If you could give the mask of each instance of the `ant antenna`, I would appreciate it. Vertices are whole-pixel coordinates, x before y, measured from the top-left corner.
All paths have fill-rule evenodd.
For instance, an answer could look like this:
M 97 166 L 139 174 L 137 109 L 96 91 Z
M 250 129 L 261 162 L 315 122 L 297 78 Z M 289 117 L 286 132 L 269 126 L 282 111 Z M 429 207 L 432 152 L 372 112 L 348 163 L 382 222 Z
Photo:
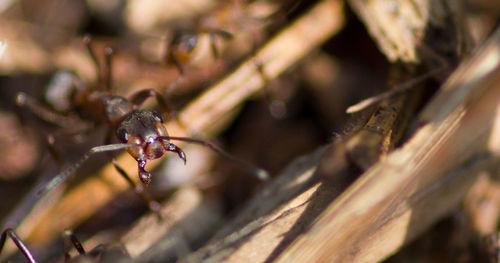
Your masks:
M 7 236 L 9 236 L 18 248 L 23 254 L 30 263 L 36 263 L 36 261 L 29 249 L 21 240 L 16 234 L 12 228 L 8 228 L 6 229 L 5 229 L 0 238 L 0 252 L 2 250 L 6 240 Z
M 121 143 L 117 144 L 113 144 L 97 146 L 92 148 L 80 159 L 75 163 L 57 175 L 50 181 L 46 184 L 44 188 L 40 189 L 36 194 L 37 198 L 43 196 L 55 187 L 67 179 L 88 159 L 94 154 L 97 153 L 103 152 L 116 151 L 125 149 L 136 146 L 142 146 L 137 144 L 126 144 Z
M 215 145 L 207 141 L 197 139 L 182 137 L 159 136 L 160 139 L 169 140 L 173 140 L 182 141 L 190 143 L 197 144 L 208 147 L 213 151 L 230 160 L 234 161 L 247 168 L 251 173 L 255 175 L 257 179 L 264 181 L 268 180 L 270 177 L 268 172 L 262 169 L 248 163 L 243 160 L 236 157 L 224 151 Z

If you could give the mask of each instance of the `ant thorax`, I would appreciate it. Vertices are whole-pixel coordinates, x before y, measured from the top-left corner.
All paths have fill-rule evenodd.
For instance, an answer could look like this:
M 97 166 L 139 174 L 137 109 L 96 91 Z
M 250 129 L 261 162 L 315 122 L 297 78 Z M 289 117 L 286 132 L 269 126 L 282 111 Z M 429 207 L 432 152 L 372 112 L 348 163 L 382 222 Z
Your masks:
M 105 105 L 104 109 L 104 113 L 108 122 L 113 126 L 118 123 L 128 115 L 134 110 L 134 106 L 130 101 L 123 97 L 119 96 L 106 96 L 102 98 L 102 104 Z

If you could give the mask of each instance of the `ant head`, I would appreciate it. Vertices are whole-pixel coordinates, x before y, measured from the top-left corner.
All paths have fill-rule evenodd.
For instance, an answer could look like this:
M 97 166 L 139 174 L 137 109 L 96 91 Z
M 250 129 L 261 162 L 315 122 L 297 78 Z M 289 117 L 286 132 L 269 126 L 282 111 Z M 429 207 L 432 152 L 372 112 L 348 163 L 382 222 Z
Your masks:
M 198 36 L 195 32 L 187 31 L 180 31 L 175 33 L 169 46 L 170 50 L 170 60 L 176 60 L 182 63 L 189 61 L 192 55 L 192 54 L 198 43 Z
M 141 145 L 138 147 L 131 147 L 126 150 L 137 160 L 158 159 L 168 150 L 169 145 L 169 141 L 161 137 L 169 136 L 168 135 L 167 131 L 163 124 L 164 124 L 163 118 L 156 112 L 152 110 L 136 110 L 124 118 L 118 125 L 116 130 L 116 134 L 119 140 L 123 143 Z

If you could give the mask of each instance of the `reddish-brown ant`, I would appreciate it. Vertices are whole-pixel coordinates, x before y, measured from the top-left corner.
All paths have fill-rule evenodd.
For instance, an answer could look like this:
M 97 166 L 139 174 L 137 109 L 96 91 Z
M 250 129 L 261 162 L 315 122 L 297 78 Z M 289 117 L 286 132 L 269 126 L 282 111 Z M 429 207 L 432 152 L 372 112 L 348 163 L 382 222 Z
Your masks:
M 231 45 L 224 49 L 234 52 L 226 52 L 241 58 L 242 54 L 255 55 L 259 44 L 263 43 L 264 33 L 264 27 L 274 18 L 282 19 L 297 8 L 301 1 L 296 1 L 281 13 L 277 4 L 266 1 L 238 0 L 234 1 L 220 1 L 214 12 L 198 18 L 183 26 L 173 30 L 170 39 L 167 43 L 165 61 L 169 64 L 175 65 L 179 73 L 178 77 L 168 89 L 169 94 L 175 89 L 185 74 L 184 65 L 191 64 L 198 64 L 198 61 L 206 62 L 207 56 L 211 55 L 212 59 L 218 59 L 222 53 L 221 47 L 231 41 Z M 269 109 L 272 116 L 278 118 L 283 118 L 286 114 L 286 106 L 282 100 L 273 98 L 270 89 L 266 89 L 266 98 L 269 102 Z M 255 68 L 260 72 L 264 82 L 268 83 L 268 78 L 264 72 L 262 62 L 254 56 Z M 207 54 L 210 48 L 211 54 Z
M 170 39 L 167 43 L 167 52 L 165 58 L 167 64 L 174 64 L 177 68 L 179 72 L 179 76 L 170 88 L 174 88 L 184 75 L 184 64 L 196 64 L 198 59 L 206 61 L 200 57 L 206 58 L 208 54 L 199 54 L 208 51 L 207 47 L 209 43 L 212 58 L 219 58 L 221 53 L 220 46 L 217 45 L 217 40 L 221 40 L 225 42 L 232 40 L 244 39 L 244 43 L 250 43 L 253 45 L 242 45 L 237 48 L 241 49 L 243 46 L 252 48 L 251 50 L 247 49 L 243 52 L 256 52 L 256 47 L 257 39 L 261 38 L 258 32 L 264 26 L 264 21 L 277 11 L 277 7 L 272 4 L 260 2 L 256 3 L 249 3 L 253 1 L 242 0 L 225 2 L 221 1 L 213 13 L 198 18 L 192 23 L 176 28 L 172 33 Z M 259 11 L 252 12 L 247 9 L 260 10 L 259 14 L 253 14 Z M 248 41 L 247 37 L 251 37 L 251 42 Z
M 111 91 L 111 59 L 112 51 L 109 47 L 105 49 L 106 59 L 106 67 L 104 75 L 91 44 L 90 36 L 85 36 L 84 42 L 91 57 L 97 68 L 97 86 L 85 85 L 76 74 L 70 75 L 71 90 L 71 102 L 79 116 L 77 121 L 50 110 L 40 104 L 34 99 L 23 93 L 18 94 L 16 103 L 29 107 L 42 118 L 55 122 L 80 122 L 86 120 L 96 124 L 103 123 L 109 127 L 105 143 L 109 143 L 113 130 L 120 143 L 102 145 L 91 148 L 82 158 L 53 178 L 38 194 L 43 195 L 73 174 L 90 156 L 96 153 L 125 150 L 137 161 L 139 178 L 144 185 L 148 185 L 151 180 L 151 174 L 145 170 L 147 161 L 162 157 L 168 151 L 176 153 L 186 163 L 186 155 L 180 148 L 170 141 L 174 140 L 203 145 L 222 155 L 247 167 L 261 179 L 267 179 L 268 173 L 226 153 L 214 145 L 206 141 L 197 139 L 181 137 L 170 137 L 164 125 L 164 119 L 161 114 L 153 110 L 138 108 L 149 97 L 154 96 L 164 112 L 169 112 L 167 105 L 161 94 L 152 89 L 141 90 L 134 94 L 128 99 L 121 96 L 113 95 Z M 159 206 L 143 192 L 142 187 L 137 187 L 134 181 L 130 179 L 126 172 L 113 160 L 113 164 L 117 170 L 127 181 L 149 204 L 151 209 L 156 210 Z M 75 133 L 74 129 L 71 133 Z
M 3 248 L 8 235 L 8 237 L 10 237 L 15 244 L 28 261 L 28 262 L 32 263 L 36 263 L 36 261 L 34 257 L 27 246 L 24 243 L 17 235 L 13 229 L 11 228 L 6 228 L 2 233 L 1 237 L 0 238 L 0 255 Z
M 167 42 L 167 48 L 166 63 L 175 65 L 179 73 L 179 76 L 170 87 L 169 90 L 170 91 L 177 86 L 184 76 L 184 69 L 183 64 L 193 62 L 195 55 L 195 51 L 198 46 L 202 36 L 208 35 L 210 43 L 210 47 L 213 58 L 218 58 L 219 56 L 218 50 L 216 44 L 216 38 L 220 37 L 226 40 L 230 39 L 234 36 L 227 31 L 214 29 L 209 29 L 203 30 L 201 29 L 195 30 L 183 28 L 179 28 L 173 31 L 172 36 L 169 42 Z

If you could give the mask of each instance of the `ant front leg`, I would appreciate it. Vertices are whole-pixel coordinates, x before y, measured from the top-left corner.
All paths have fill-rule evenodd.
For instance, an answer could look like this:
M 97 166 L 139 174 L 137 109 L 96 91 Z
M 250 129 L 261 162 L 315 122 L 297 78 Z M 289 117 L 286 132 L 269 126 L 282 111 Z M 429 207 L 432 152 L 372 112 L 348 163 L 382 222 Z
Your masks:
M 6 240 L 7 236 L 9 236 L 28 261 L 28 262 L 32 263 L 36 263 L 36 261 L 29 249 L 16 234 L 12 228 L 8 228 L 3 231 L 1 236 L 0 239 L 0 254 L 2 250 Z
M 151 181 L 151 174 L 145 170 L 146 163 L 147 163 L 146 159 L 136 159 L 136 160 L 138 164 L 138 171 L 139 177 L 141 181 L 144 185 L 148 185 Z M 184 161 L 184 164 L 186 164 L 186 155 L 183 150 L 179 147 L 169 142 L 168 143 L 165 148 L 166 151 L 169 151 L 177 153 L 178 157 Z
M 159 211 L 159 207 L 160 207 L 159 203 L 156 201 L 149 195 L 144 190 L 143 186 L 141 186 L 135 183 L 128 174 L 118 163 L 115 158 L 116 157 L 112 157 L 112 162 L 115 169 L 127 182 L 142 199 L 147 203 L 150 210 L 158 215 L 159 219 L 160 218 L 162 217 Z M 105 139 L 105 144 L 106 144 L 110 143 L 111 139 L 111 133 L 109 130 Z

